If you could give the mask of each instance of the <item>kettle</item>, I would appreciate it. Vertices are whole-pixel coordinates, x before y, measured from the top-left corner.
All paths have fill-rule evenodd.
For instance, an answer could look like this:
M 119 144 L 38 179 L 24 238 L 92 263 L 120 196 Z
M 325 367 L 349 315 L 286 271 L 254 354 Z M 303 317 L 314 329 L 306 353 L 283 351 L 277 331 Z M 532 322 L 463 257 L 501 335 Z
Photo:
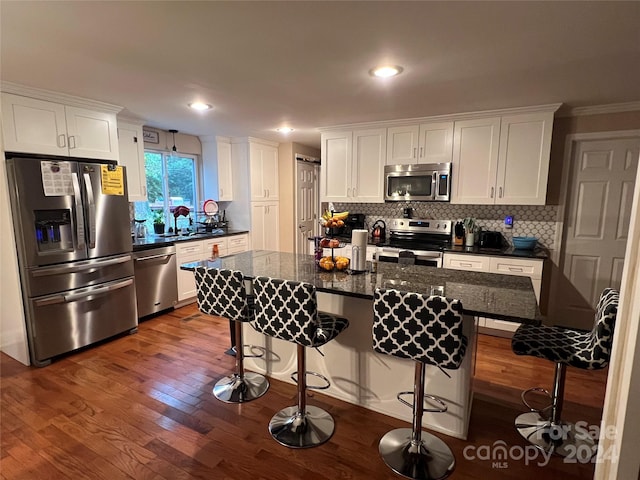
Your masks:
M 147 229 L 145 224 L 146 220 L 147 219 L 140 220 L 136 219 L 134 220 L 136 224 L 135 234 L 137 238 L 145 238 L 147 235 Z
M 376 221 L 372 227 L 372 237 L 376 238 L 385 239 L 386 237 L 386 223 L 382 220 L 381 219 Z

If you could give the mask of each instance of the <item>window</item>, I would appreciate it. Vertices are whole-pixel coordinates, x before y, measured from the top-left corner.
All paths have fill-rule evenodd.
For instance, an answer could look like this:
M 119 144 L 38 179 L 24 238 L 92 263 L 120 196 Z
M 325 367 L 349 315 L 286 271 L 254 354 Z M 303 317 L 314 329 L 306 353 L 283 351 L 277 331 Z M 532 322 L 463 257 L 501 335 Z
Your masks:
M 148 232 L 154 232 L 154 223 L 165 222 L 164 232 L 176 228 L 180 229 L 189 227 L 191 222 L 196 220 L 196 208 L 198 201 L 197 157 L 192 155 L 178 153 L 178 155 L 161 152 L 145 151 L 145 168 L 147 187 L 147 202 L 134 202 L 136 220 L 145 220 Z M 175 219 L 173 212 L 177 206 L 186 206 L 191 212 L 189 217 L 180 216 Z

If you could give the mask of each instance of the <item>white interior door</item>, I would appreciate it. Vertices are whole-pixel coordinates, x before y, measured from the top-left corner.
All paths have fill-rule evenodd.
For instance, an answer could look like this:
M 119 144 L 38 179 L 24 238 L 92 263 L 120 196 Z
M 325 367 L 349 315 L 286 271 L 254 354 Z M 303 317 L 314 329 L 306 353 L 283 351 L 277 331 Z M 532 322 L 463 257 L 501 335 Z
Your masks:
M 297 161 L 296 174 L 296 232 L 295 253 L 303 254 L 308 252 L 308 239 L 316 234 L 317 228 L 318 212 L 319 206 L 317 165 L 313 163 L 301 161 Z
M 555 324 L 586 329 L 593 327 L 594 309 L 600 294 L 605 287 L 620 288 L 640 146 L 640 138 L 629 139 L 577 141 L 574 147 L 568 193 L 560 264 L 562 274 L 558 287 L 553 318 Z

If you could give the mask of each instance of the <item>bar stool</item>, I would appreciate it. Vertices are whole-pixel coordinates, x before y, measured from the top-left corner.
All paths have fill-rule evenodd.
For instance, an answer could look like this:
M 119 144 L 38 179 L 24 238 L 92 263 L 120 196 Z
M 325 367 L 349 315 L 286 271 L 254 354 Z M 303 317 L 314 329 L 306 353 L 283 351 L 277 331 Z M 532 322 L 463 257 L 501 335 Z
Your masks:
M 447 406 L 439 397 L 425 394 L 425 364 L 433 365 L 443 369 L 458 369 L 466 353 L 467 339 L 463 334 L 463 318 L 461 301 L 440 296 L 432 296 L 377 288 L 374 293 L 373 348 L 378 352 L 415 361 L 414 392 L 398 392 L 397 399 L 413 409 L 413 421 L 412 428 L 395 429 L 385 434 L 379 442 L 379 452 L 386 464 L 396 473 L 411 479 L 442 479 L 448 477 L 455 469 L 455 458 L 450 448 L 439 438 L 422 430 L 422 412 L 447 412 Z M 424 409 L 424 397 L 437 404 L 438 408 Z M 413 403 L 406 402 L 401 396 L 413 393 Z
M 290 376 L 297 384 L 297 405 L 284 408 L 274 415 L 269 424 L 269 430 L 273 438 L 281 444 L 291 448 L 304 448 L 317 446 L 327 442 L 334 432 L 335 424 L 331 415 L 321 408 L 306 404 L 306 389 L 327 389 L 330 385 L 329 379 L 317 373 L 306 371 L 306 347 L 320 347 L 333 339 L 349 326 L 348 319 L 317 311 L 316 288 L 310 284 L 258 276 L 253 283 L 253 293 L 255 297 L 255 315 L 252 324 L 256 330 L 269 336 L 297 344 L 297 372 Z M 327 384 L 319 387 L 307 386 L 306 377 L 308 373 L 322 378 Z
M 260 397 L 265 394 L 269 387 L 269 383 L 266 377 L 258 373 L 245 371 L 243 361 L 245 357 L 262 355 L 245 355 L 242 332 L 242 322 L 248 322 L 251 317 L 244 281 L 243 274 L 238 271 L 200 267 L 196 267 L 194 271 L 197 288 L 197 300 L 199 309 L 206 314 L 224 317 L 234 321 L 235 329 L 236 370 L 233 374 L 218 381 L 213 388 L 213 393 L 216 398 L 227 403 L 244 403 Z
M 522 325 L 516 330 L 512 339 L 512 350 L 517 355 L 527 355 L 545 359 L 555 362 L 555 374 L 552 394 L 543 388 L 535 387 L 524 391 L 521 396 L 524 404 L 530 411 L 518 416 L 515 421 L 516 429 L 527 441 L 546 452 L 566 456 L 579 454 L 586 449 L 593 455 L 597 447 L 589 432 L 561 419 L 566 369 L 567 364 L 582 369 L 593 370 L 605 368 L 609 362 L 619 296 L 616 290 L 608 288 L 602 292 L 597 307 L 594 325 L 591 331 L 587 332 L 557 327 Z M 552 400 L 547 407 L 540 409 L 533 408 L 527 400 L 527 394 L 535 391 L 545 393 Z

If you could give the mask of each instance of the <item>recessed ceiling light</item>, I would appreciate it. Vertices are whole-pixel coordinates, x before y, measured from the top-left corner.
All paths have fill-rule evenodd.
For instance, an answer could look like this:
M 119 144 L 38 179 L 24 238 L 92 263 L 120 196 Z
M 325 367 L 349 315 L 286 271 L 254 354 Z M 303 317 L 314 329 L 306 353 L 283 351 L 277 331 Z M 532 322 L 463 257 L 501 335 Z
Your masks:
M 289 127 L 280 127 L 275 130 L 281 133 L 286 134 L 291 132 L 295 130 L 294 129 Z
M 212 107 L 211 105 L 201 102 L 194 102 L 188 104 L 189 107 L 195 110 L 201 111 L 205 111 L 211 109 Z
M 399 66 L 393 66 L 387 65 L 385 66 L 376 67 L 370 70 L 370 74 L 375 77 L 386 78 L 398 75 L 403 71 L 403 68 Z

